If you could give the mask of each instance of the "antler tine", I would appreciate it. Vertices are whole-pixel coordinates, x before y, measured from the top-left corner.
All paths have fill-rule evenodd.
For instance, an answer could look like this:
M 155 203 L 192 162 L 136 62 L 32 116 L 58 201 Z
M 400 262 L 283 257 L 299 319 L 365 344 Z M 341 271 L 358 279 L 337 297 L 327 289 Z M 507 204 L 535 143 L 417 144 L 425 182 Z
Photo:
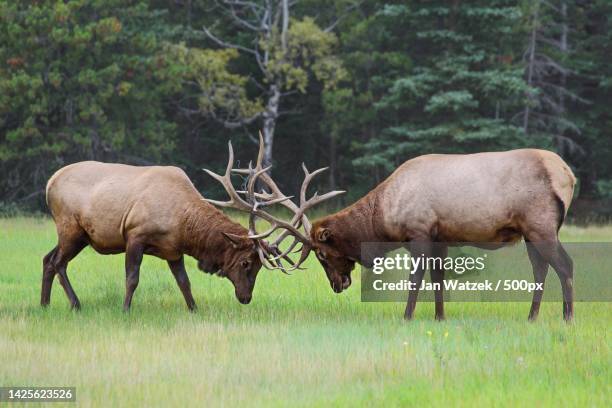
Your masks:
M 305 176 L 300 191 L 300 205 L 299 209 L 303 215 L 310 208 L 322 202 L 344 193 L 346 192 L 342 190 L 336 190 L 319 196 L 317 192 L 309 199 L 306 198 L 307 190 L 311 181 L 315 178 L 314 177 L 328 169 L 328 167 L 324 167 L 316 170 L 311 173 L 308 170 L 304 162 L 302 165 Z M 306 231 L 310 236 L 311 225 L 309 221 L 308 224 L 303 224 Z M 304 216 L 303 218 L 307 220 Z
M 296 236 L 300 241 L 307 242 L 309 238 L 302 235 L 297 229 L 303 221 L 301 216 L 298 216 L 299 209 L 291 200 L 292 196 L 286 196 L 267 173 L 271 166 L 263 168 L 264 150 L 264 142 L 262 134 L 260 130 L 259 135 L 259 148 L 255 168 L 249 163 L 249 169 L 236 169 L 235 172 L 241 174 L 249 174 L 249 180 L 246 193 L 249 198 L 254 201 L 259 198 L 265 201 L 260 203 L 260 207 L 273 205 L 279 203 L 283 205 L 296 214 L 289 224 L 280 220 L 262 211 L 258 214 L 272 224 L 272 228 L 264 233 L 256 235 L 261 238 L 269 236 L 276 230 L 283 227 L 286 230 L 274 241 L 273 245 L 277 245 L 285 237 L 290 233 Z M 266 186 L 272 191 L 272 194 L 255 192 L 256 181 L 260 178 Z
M 274 260 L 284 258 L 294 251 L 294 249 L 300 241 L 296 239 L 294 239 L 294 240 L 287 250 L 286 248 L 286 250 L 283 252 L 279 252 L 279 254 L 272 258 L 270 259 Z M 300 253 L 302 249 L 303 248 L 300 248 Z
M 223 207 L 234 208 L 245 211 L 249 211 L 251 207 L 247 202 L 243 200 L 233 187 L 231 180 L 231 174 L 234 163 L 234 151 L 230 140 L 228 144 L 229 155 L 228 162 L 225 173 L 223 176 L 217 174 L 207 169 L 202 169 L 209 175 L 221 183 L 231 200 L 223 202 L 204 198 L 204 200 L 214 205 Z
M 301 240 L 308 240 L 293 225 L 279 219 L 264 211 L 259 209 L 259 207 L 267 206 L 279 203 L 290 201 L 292 196 L 288 197 L 282 194 L 278 197 L 262 202 L 258 202 L 254 189 L 258 178 L 266 173 L 271 166 L 265 168 L 261 168 L 262 149 L 260 147 L 260 152 L 256 166 L 253 168 L 251 163 L 249 163 L 249 178 L 247 184 L 247 199 L 254 205 L 250 211 L 249 223 L 250 227 L 249 233 L 249 237 L 253 239 L 259 239 L 264 238 L 272 234 L 275 230 L 280 228 L 289 229 L 295 236 Z M 272 228 L 261 234 L 256 233 L 255 218 L 258 216 L 272 224 Z
M 285 258 L 292 266 L 291 270 L 298 269 L 301 262 L 296 265 L 287 257 L 288 253 L 282 253 L 276 245 L 264 244 L 261 240 L 280 228 L 287 230 L 295 237 L 295 241 L 304 243 L 303 249 L 307 247 L 310 238 L 304 236 L 293 223 L 288 223 L 273 216 L 259 208 L 265 206 L 281 203 L 293 210 L 297 210 L 297 206 L 291 202 L 291 196 L 285 196 L 266 173 L 271 167 L 262 168 L 264 152 L 263 138 L 260 131 L 260 147 L 255 168 L 250 161 L 248 169 L 233 169 L 234 163 L 234 153 L 231 141 L 228 142 L 229 157 L 225 172 L 222 176 L 204 168 L 209 175 L 222 184 L 229 197 L 229 201 L 220 201 L 208 199 L 203 200 L 218 206 L 234 208 L 244 211 L 249 212 L 249 237 L 256 240 L 256 250 L 263 265 L 269 269 L 278 269 L 287 274 L 287 272 L 280 260 Z M 237 192 L 231 181 L 231 173 L 248 174 L 246 191 Z M 260 217 L 270 223 L 272 228 L 264 233 L 258 234 L 256 228 L 256 217 Z M 260 177 L 265 178 L 264 183 L 272 190 L 272 194 L 255 193 L 255 188 L 257 181 Z M 241 197 L 240 193 L 246 194 L 246 200 Z M 295 243 L 290 246 L 290 250 L 294 249 Z M 258 199 L 264 199 L 260 203 Z
M 307 201 L 306 196 L 307 190 L 310 183 L 314 178 L 317 175 L 328 169 L 327 167 L 318 169 L 310 173 L 304 163 L 302 163 L 302 168 L 305 174 L 305 177 L 300 190 L 300 205 L 297 209 L 291 223 L 295 225 L 297 222 L 301 222 L 304 226 L 307 235 L 310 236 L 311 224 L 305 214 L 308 209 L 319 203 L 332 198 L 338 195 L 345 193 L 345 191 L 340 190 L 329 192 L 321 196 L 316 193 L 309 199 Z M 273 242 L 276 246 L 289 234 L 289 231 L 285 231 Z
M 275 269 L 279 270 L 288 275 L 290 275 L 289 274 L 285 269 L 280 262 L 276 262 L 275 261 L 276 265 L 273 265 L 268 258 L 266 258 L 264 251 L 265 251 L 259 244 L 256 249 L 257 252 L 261 262 L 264 267 L 271 270 L 275 270 Z
M 251 238 L 257 239 L 266 237 L 276 230 L 282 228 L 290 231 L 291 234 L 301 241 L 305 243 L 309 243 L 310 239 L 302 234 L 295 226 L 285 221 L 283 221 L 273 216 L 268 213 L 258 209 L 253 211 L 254 215 L 263 219 L 270 223 L 273 227 L 271 229 L 264 233 L 253 236 L 248 236 Z
M 273 269 L 281 269 L 284 273 L 289 274 L 288 271 L 299 270 L 305 269 L 300 266 L 305 260 L 310 252 L 310 248 L 303 247 L 301 250 L 302 254 L 299 259 L 297 263 L 294 263 L 288 256 L 289 251 L 281 252 L 279 251 L 278 255 L 266 259 L 267 263 L 275 262 L 279 266 Z M 281 259 L 287 260 L 291 264 L 291 268 L 285 269 L 281 262 Z

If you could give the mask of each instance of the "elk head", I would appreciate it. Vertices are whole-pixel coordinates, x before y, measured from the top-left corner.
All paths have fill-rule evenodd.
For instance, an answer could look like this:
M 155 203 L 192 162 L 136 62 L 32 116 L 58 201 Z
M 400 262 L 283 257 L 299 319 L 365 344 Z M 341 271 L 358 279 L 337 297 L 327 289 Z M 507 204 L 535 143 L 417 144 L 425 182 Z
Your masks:
M 337 235 L 337 230 L 333 226 L 333 220 L 324 219 L 314 222 L 311 231 L 310 236 L 313 248 L 317 258 L 325 270 L 327 276 L 333 291 L 339 293 L 348 288 L 352 282 L 351 273 L 355 266 L 356 260 L 346 255 L 349 251 L 344 248 L 345 244 L 340 236 Z
M 257 252 L 257 242 L 248 238 L 248 236 L 223 232 L 224 244 L 224 248 L 216 259 L 218 263 L 212 261 L 208 259 L 202 259 L 198 261 L 198 268 L 204 272 L 227 278 L 231 281 L 235 289 L 235 294 L 240 303 L 245 304 L 250 303 L 257 275 L 262 265 Z

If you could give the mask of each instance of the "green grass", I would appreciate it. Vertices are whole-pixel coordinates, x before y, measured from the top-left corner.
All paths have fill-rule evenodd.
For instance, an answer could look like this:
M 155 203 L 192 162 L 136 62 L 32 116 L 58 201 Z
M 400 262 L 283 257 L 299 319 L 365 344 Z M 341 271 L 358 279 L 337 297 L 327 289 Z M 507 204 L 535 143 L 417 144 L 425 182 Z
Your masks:
M 447 322 L 433 321 L 433 303 L 419 303 L 415 322 L 403 322 L 403 303 L 361 303 L 358 276 L 348 291 L 338 296 L 332 292 L 322 270 L 314 258 L 309 259 L 306 270 L 287 277 L 277 272 L 261 271 L 250 306 L 237 303 L 230 282 L 201 273 L 190 258 L 187 266 L 199 311 L 188 313 L 181 294 L 164 262 L 146 256 L 130 315 L 122 312 L 124 288 L 123 256 L 101 256 L 88 248 L 69 265 L 69 275 L 83 306 L 82 312 L 71 312 L 59 282 L 54 283 L 50 308 L 39 308 L 42 257 L 54 246 L 56 239 L 53 223 L 46 219 L 19 218 L 0 221 L 0 385 L 76 386 L 78 405 L 114 405 L 189 406 L 236 404 L 287 406 L 360 405 L 375 402 L 393 406 L 417 404 L 463 406 L 485 405 L 608 406 L 611 400 L 610 347 L 611 305 L 606 303 L 579 303 L 575 305 L 576 319 L 570 326 L 562 322 L 560 303 L 544 303 L 537 324 L 527 323 L 528 303 L 447 303 Z M 561 236 L 568 241 L 612 241 L 612 227 L 565 227 Z

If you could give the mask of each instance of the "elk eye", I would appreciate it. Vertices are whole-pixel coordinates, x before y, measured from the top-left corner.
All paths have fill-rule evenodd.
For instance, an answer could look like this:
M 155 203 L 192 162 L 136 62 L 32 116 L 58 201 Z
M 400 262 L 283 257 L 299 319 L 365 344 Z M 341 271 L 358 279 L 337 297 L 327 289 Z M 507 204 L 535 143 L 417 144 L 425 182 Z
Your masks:
M 250 262 L 247 260 L 243 260 L 242 262 L 241 260 L 241 265 L 243 268 L 247 268 L 249 266 Z

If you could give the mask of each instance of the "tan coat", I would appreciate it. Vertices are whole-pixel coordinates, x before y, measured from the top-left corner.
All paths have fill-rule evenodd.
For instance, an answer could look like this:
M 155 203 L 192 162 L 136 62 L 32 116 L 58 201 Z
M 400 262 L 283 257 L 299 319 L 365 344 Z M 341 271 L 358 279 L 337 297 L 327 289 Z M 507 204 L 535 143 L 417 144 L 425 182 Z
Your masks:
M 564 296 L 564 317 L 569 321 L 573 317 L 572 294 L 573 269 L 571 260 L 558 240 L 558 231 L 564 220 L 572 199 L 576 179 L 567 164 L 557 155 L 549 151 L 533 149 L 522 149 L 503 152 L 492 152 L 462 155 L 448 155 L 436 154 L 421 156 L 404 163 L 382 183 L 360 200 L 339 212 L 315 221 L 311 230 L 311 238 L 317 256 L 324 267 L 333 290 L 339 293 L 351 285 L 350 273 L 356 261 L 367 264 L 372 260 L 362 259 L 361 244 L 368 242 L 410 242 L 424 252 L 446 250 L 433 247 L 430 242 L 459 243 L 471 243 L 491 249 L 523 238 L 537 246 L 537 250 L 528 247 L 536 281 L 543 282 L 549 264 L 555 269 L 561 280 Z M 417 292 L 411 291 L 404 317 L 412 319 Z M 530 318 L 536 318 L 539 308 L 541 291 L 535 291 Z M 436 318 L 444 318 L 442 296 L 440 291 L 436 296 Z M 439 280 L 444 271 L 433 271 L 432 276 Z
M 47 202 L 55 222 L 58 235 L 58 245 L 44 258 L 44 272 L 41 304 L 48 304 L 53 276 L 58 273 L 73 307 L 80 307 L 66 274 L 66 265 L 85 247 L 90 244 L 98 253 L 106 254 L 126 252 L 127 293 L 124 308 L 129 309 L 133 293 L 138 283 L 139 268 L 143 253 L 167 260 L 191 310 L 195 306 L 184 266 L 183 255 L 187 254 L 197 259 L 200 270 L 226 277 L 234 284 L 237 298 L 243 303 L 250 302 L 256 276 L 261 266 L 254 240 L 250 239 L 245 228 L 232 221 L 212 205 L 204 201 L 185 173 L 180 168 L 159 166 L 141 167 L 87 161 L 66 166 L 52 176 L 47 185 Z
M 520 238 L 520 232 L 529 229 L 531 225 L 549 221 L 556 229 L 567 213 L 573 194 L 575 178 L 572 172 L 562 159 L 554 153 L 545 150 L 523 149 L 506 152 L 481 153 L 465 155 L 426 155 L 406 162 L 395 171 L 383 185 L 377 198 L 381 209 L 381 221 L 389 238 L 400 241 L 407 240 L 416 235 L 427 233 L 437 240 L 463 242 L 494 242 Z M 560 200 L 562 215 L 558 209 L 557 200 Z
M 51 177 L 47 185 L 47 202 L 58 228 L 75 220 L 88 236 L 90 245 L 102 253 L 117 253 L 125 250 L 127 236 L 151 236 L 149 246 L 155 246 L 159 256 L 168 259 L 178 258 L 185 248 L 177 248 L 177 243 L 182 242 L 186 215 L 195 208 L 207 210 L 212 223 L 215 216 L 224 216 L 214 206 L 202 201 L 202 197 L 183 170 L 176 167 L 164 167 L 160 166 L 142 167 L 89 161 L 72 164 L 61 169 Z

